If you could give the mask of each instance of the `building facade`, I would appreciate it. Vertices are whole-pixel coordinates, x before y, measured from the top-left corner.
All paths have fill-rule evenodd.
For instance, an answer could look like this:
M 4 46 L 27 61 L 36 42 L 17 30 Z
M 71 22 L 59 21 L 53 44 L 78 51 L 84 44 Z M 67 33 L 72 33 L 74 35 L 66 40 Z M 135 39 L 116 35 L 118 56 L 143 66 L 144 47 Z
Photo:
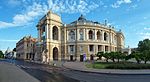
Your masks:
M 60 16 L 50 11 L 39 21 L 39 22 L 37 26 L 38 34 L 38 45 L 40 49 L 38 53 L 41 53 L 42 61 L 45 62 L 49 62 L 55 60 L 77 60 L 81 61 L 86 60 L 93 60 L 96 53 L 100 51 L 106 52 L 115 51 L 120 51 L 123 47 L 124 49 L 124 36 L 120 29 L 120 31 L 115 31 L 114 27 L 113 27 L 109 25 L 108 27 L 107 23 L 103 24 L 96 22 L 95 22 L 88 20 L 82 15 L 75 21 L 69 24 L 63 24 Z
M 16 58 L 19 59 L 30 60 L 34 60 L 35 52 L 35 47 L 36 39 L 31 37 L 32 36 L 26 36 L 24 37 L 19 41 L 16 43 Z

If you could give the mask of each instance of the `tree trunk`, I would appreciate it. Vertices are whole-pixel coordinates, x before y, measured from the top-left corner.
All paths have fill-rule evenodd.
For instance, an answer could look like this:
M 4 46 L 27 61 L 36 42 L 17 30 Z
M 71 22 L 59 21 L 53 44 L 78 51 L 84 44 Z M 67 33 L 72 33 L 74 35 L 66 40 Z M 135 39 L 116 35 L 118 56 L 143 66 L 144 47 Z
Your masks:
M 118 58 L 118 62 L 119 64 L 119 60 Z
M 148 61 L 144 61 L 145 65 L 147 62 Z
M 115 59 L 113 57 L 113 62 L 115 62 Z
M 140 62 L 141 61 L 137 60 L 137 63 L 140 64 Z
M 108 59 L 106 59 L 106 62 L 108 62 Z

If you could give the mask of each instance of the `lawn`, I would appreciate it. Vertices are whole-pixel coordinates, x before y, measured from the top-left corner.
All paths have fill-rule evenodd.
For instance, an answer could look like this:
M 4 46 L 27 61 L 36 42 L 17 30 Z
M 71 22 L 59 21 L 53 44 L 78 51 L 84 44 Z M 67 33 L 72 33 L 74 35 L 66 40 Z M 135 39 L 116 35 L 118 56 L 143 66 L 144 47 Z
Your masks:
M 89 64 L 85 65 L 89 68 L 102 69 L 150 69 L 150 64 L 140 64 L 129 62 L 121 62 L 119 63 L 115 62 L 117 63 L 111 62 L 96 62 L 92 64 Z

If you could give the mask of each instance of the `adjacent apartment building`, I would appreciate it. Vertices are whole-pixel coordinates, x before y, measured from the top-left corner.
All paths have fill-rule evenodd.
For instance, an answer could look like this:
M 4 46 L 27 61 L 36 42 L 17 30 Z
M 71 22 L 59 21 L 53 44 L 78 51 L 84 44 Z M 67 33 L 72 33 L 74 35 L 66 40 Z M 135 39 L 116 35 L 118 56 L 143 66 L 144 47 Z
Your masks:
M 35 52 L 35 47 L 36 39 L 31 37 L 32 36 L 26 36 L 24 37 L 19 41 L 16 43 L 16 58 L 19 59 L 30 60 L 34 60 Z
M 65 24 L 61 21 L 61 17 L 58 15 L 50 11 L 38 22 L 37 26 L 38 34 L 38 43 L 37 45 L 40 50 L 36 51 L 41 55 L 41 60 L 44 62 L 49 62 L 55 60 L 72 60 L 70 61 L 76 60 L 80 61 L 87 60 L 93 60 L 95 56 L 96 53 L 100 51 L 106 52 L 115 51 L 119 51 L 124 48 L 124 40 L 125 38 L 122 32 L 121 31 L 116 31 L 113 26 L 107 25 L 106 21 L 104 24 L 98 22 L 94 22 L 90 20 L 88 20 L 82 15 L 76 20 L 72 22 L 69 24 Z

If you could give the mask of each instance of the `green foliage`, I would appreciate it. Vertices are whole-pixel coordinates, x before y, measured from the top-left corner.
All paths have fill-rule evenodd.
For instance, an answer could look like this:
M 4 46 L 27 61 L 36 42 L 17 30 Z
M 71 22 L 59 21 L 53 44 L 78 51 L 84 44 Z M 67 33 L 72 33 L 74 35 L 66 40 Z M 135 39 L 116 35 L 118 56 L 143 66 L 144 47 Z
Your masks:
M 97 57 L 99 57 L 100 60 L 101 58 L 104 54 L 104 52 L 99 52 L 95 55 L 97 55 Z
M 92 68 L 101 69 L 150 69 L 150 64 L 140 64 L 129 62 L 118 62 L 120 63 L 112 62 L 106 62 L 108 63 L 104 62 L 103 63 L 101 62 L 95 62 L 94 64 L 90 64 L 86 65 L 88 68 Z
M 111 52 L 107 54 L 109 55 L 111 60 L 114 62 L 115 62 L 116 57 L 116 53 L 115 52 Z
M 2 51 L 0 49 L 0 58 L 4 58 L 4 55 Z
M 146 65 L 147 61 L 150 61 L 150 51 L 148 50 L 146 50 L 142 52 L 142 57 L 141 58 L 144 62 Z
M 146 50 L 148 50 L 146 51 L 150 50 L 150 40 L 148 39 L 144 39 L 143 41 L 139 41 L 138 46 L 138 51 L 142 52 Z
M 102 68 L 108 69 L 106 68 L 111 69 L 150 69 L 150 64 L 146 64 L 149 60 L 150 62 L 150 40 L 148 39 L 144 39 L 146 40 L 140 41 L 139 40 L 138 47 L 137 51 L 133 51 L 131 54 L 126 56 L 126 55 L 120 52 L 98 52 L 97 55 L 99 58 L 100 59 L 102 58 L 100 57 L 105 57 L 106 59 L 106 63 L 95 63 L 89 66 L 91 67 L 101 69 L 101 68 L 104 69 Z M 133 59 L 133 58 L 138 62 L 136 63 L 128 63 L 127 60 L 131 59 Z M 120 62 L 120 60 L 126 60 L 124 63 Z M 108 62 L 109 59 L 113 61 L 113 64 L 112 62 Z M 144 61 L 145 64 L 142 64 L 141 61 Z M 116 58 L 118 62 L 117 63 L 115 62 Z
M 140 61 L 141 63 L 142 57 L 142 53 L 138 52 L 135 52 L 131 54 L 134 59 L 135 57 L 135 59 L 139 65 Z
M 102 52 L 99 52 L 95 55 L 97 55 L 97 58 L 98 56 L 100 60 L 102 58 L 100 57 L 105 57 L 106 58 L 106 62 L 108 62 L 109 59 L 113 61 L 114 63 L 117 58 L 118 62 L 119 62 L 120 58 L 121 60 L 125 59 L 126 55 L 120 52 L 104 52 L 106 53 Z
M 103 54 L 103 57 L 107 58 L 106 59 L 106 61 L 107 63 L 109 58 L 110 60 L 110 54 L 107 52 Z
M 150 61 L 150 40 L 148 39 L 144 39 L 143 41 L 139 41 L 138 46 L 138 52 L 142 53 L 141 54 L 137 54 L 139 58 L 137 59 L 139 59 L 145 62 L 146 65 L 147 61 Z M 135 57 L 137 58 L 137 56 Z

